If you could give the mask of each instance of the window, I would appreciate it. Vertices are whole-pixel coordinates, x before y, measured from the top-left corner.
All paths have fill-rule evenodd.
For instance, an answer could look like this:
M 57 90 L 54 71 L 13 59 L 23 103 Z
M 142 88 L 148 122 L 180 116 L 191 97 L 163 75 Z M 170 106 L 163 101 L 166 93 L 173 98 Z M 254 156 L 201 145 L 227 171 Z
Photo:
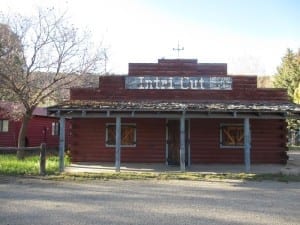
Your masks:
M 244 146 L 244 129 L 242 124 L 223 124 L 222 126 L 221 124 L 220 134 L 221 144 L 220 142 L 220 147 L 226 148 L 227 147 L 236 147 L 240 148 Z
M 52 122 L 52 127 L 51 132 L 52 136 L 58 136 L 59 134 L 59 123 L 57 122 Z
M 0 120 L 0 132 L 8 132 L 9 128 L 9 121 L 7 120 Z
M 122 124 L 121 127 L 121 146 L 126 147 L 135 147 L 136 145 L 136 125 L 134 124 Z M 107 124 L 106 127 L 106 146 L 110 147 L 114 147 L 116 142 L 116 125 L 114 124 Z

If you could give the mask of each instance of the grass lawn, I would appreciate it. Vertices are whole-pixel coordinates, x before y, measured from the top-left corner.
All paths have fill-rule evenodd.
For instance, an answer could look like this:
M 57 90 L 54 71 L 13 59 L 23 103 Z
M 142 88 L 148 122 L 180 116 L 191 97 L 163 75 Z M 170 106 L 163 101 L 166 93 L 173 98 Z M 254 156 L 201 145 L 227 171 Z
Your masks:
M 262 181 L 267 180 L 285 182 L 300 182 L 300 176 L 290 176 L 279 174 L 256 174 L 236 173 L 232 173 L 206 174 L 194 172 L 183 172 L 185 173 L 177 172 L 164 172 L 160 173 L 144 172 L 143 173 L 137 172 L 104 172 L 102 173 L 63 173 L 58 175 L 50 176 L 49 175 L 48 179 L 59 180 L 73 180 L 77 181 L 96 180 L 115 180 L 113 179 L 122 180 L 179 180 L 202 181 L 227 181 L 231 180 L 252 181 Z
M 181 172 L 171 172 L 155 173 L 147 172 L 143 173 L 135 172 L 123 172 L 117 173 L 113 172 L 101 173 L 65 173 L 59 174 L 59 161 L 58 156 L 47 156 L 46 161 L 46 174 L 52 176 L 47 176 L 47 179 L 60 180 L 75 180 L 79 181 L 90 180 L 111 180 L 111 179 L 128 180 L 177 180 L 210 181 L 221 180 L 249 180 L 258 181 L 269 180 L 287 182 L 292 181 L 296 181 L 300 182 L 300 176 L 288 176 L 280 174 L 256 174 L 234 173 L 205 174 L 201 173 L 191 172 L 179 173 Z M 22 160 L 17 160 L 16 155 L 10 155 L 0 154 L 0 175 L 28 175 L 35 176 L 39 175 L 39 156 L 29 156 Z M 65 165 L 67 166 L 71 163 L 67 156 L 65 159 Z
M 16 155 L 12 154 L 0 154 L 0 174 L 5 175 L 39 175 L 39 166 L 40 168 L 39 161 L 39 156 L 29 156 L 24 158 L 26 159 L 22 160 L 17 160 Z M 59 173 L 59 164 L 58 157 L 56 156 L 47 156 L 46 161 L 46 174 L 50 175 Z M 65 158 L 65 165 L 69 165 L 69 160 Z

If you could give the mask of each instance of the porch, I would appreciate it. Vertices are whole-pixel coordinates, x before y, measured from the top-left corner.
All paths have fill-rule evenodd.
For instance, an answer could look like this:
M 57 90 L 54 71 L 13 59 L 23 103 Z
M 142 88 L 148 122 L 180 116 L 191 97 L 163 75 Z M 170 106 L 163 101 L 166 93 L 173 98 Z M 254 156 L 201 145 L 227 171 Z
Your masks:
M 73 127 L 72 134 L 77 140 L 73 143 L 77 154 L 82 148 L 94 150 L 91 154 L 75 160 L 79 161 L 83 160 L 92 161 L 89 157 L 97 155 L 99 157 L 105 155 L 104 161 L 110 161 L 114 160 L 114 164 L 100 164 L 96 166 L 91 163 L 88 167 L 75 164 L 70 168 L 82 170 L 86 169 L 116 171 L 124 170 L 153 171 L 176 171 L 221 172 L 257 172 L 266 170 L 265 164 L 258 165 L 254 163 L 276 163 L 285 162 L 285 118 L 295 118 L 299 116 L 299 112 L 295 105 L 288 103 L 243 103 L 237 102 L 233 103 L 181 102 L 114 102 L 80 101 L 72 101 L 64 105 L 48 108 L 48 112 L 60 118 L 60 170 L 64 171 L 63 160 L 65 144 L 65 118 L 71 118 L 75 121 L 79 119 L 92 122 L 77 125 L 86 129 L 79 129 L 75 132 L 76 126 Z M 161 124 L 160 129 L 151 130 L 151 134 L 156 134 L 160 131 L 159 137 L 146 137 L 147 131 L 143 130 L 144 137 L 139 139 L 144 141 L 136 141 L 136 127 L 159 127 L 153 123 L 142 126 L 133 125 L 130 146 L 145 150 L 145 146 L 154 146 L 159 155 L 154 161 L 161 163 L 163 156 L 168 164 L 170 158 L 180 167 L 168 167 L 164 165 L 150 164 L 124 164 L 121 159 L 121 150 L 125 153 L 125 149 L 122 145 L 122 126 L 131 121 L 145 119 L 167 121 L 167 123 Z M 223 126 L 236 125 L 240 126 L 234 132 L 233 137 L 229 131 L 224 132 L 232 140 L 233 144 L 223 144 Z M 137 157 L 133 149 L 127 149 L 126 153 L 122 155 L 123 162 L 132 161 L 130 157 Z M 201 146 L 210 147 L 202 155 L 198 152 L 196 157 L 190 153 L 194 149 L 205 149 Z M 171 132 L 171 120 L 176 121 L 176 125 L 173 130 L 176 137 L 173 142 Z M 229 163 L 224 165 L 214 164 L 198 164 L 203 158 L 210 159 L 202 162 Z M 103 138 L 86 139 L 94 135 L 95 131 Z M 176 146 L 176 151 L 173 158 L 171 152 L 172 144 Z M 190 132 L 190 120 L 193 120 L 194 132 Z M 152 140 L 160 140 L 158 145 L 148 142 Z M 275 174 L 283 167 L 276 165 Z M 152 157 L 152 155 L 139 154 L 146 158 Z M 76 142 L 81 139 L 81 149 Z M 108 148 L 114 148 L 114 156 Z M 220 160 L 221 156 L 227 157 L 224 161 Z M 263 121 L 271 121 L 262 126 Z M 142 143 L 144 148 L 136 146 Z M 85 133 L 85 139 L 80 136 Z M 165 154 L 160 150 L 165 149 Z M 262 151 L 266 149 L 268 154 Z M 234 164 L 240 162 L 245 164 Z M 204 123 L 209 120 L 209 124 Z M 144 144 L 146 139 L 148 143 Z M 123 157 L 127 157 L 126 161 Z
M 194 172 L 206 174 L 209 173 L 213 174 L 222 173 L 245 173 L 245 164 L 194 164 L 186 168 L 186 172 Z M 175 172 L 181 172 L 180 166 L 170 166 L 164 164 L 154 163 L 122 163 L 120 169 L 121 172 L 138 172 L 142 173 L 147 172 L 152 173 Z M 86 163 L 82 162 L 80 163 L 73 163 L 69 166 L 65 168 L 65 172 L 74 173 L 92 173 L 115 172 L 116 168 L 114 163 Z M 281 169 L 285 167 L 285 165 L 275 164 L 252 164 L 250 173 L 258 174 L 271 173 L 280 173 Z

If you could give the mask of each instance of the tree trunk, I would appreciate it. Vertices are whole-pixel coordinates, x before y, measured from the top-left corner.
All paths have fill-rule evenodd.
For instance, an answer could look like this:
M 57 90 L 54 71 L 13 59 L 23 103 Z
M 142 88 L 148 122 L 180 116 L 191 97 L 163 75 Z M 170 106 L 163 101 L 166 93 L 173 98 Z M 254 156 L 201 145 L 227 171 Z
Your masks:
M 26 139 L 27 130 L 28 126 L 31 116 L 32 113 L 26 112 L 23 117 L 21 126 L 19 131 L 18 140 L 18 147 L 25 147 Z M 17 158 L 21 160 L 23 160 L 25 155 L 25 151 L 23 150 L 18 150 L 17 153 Z

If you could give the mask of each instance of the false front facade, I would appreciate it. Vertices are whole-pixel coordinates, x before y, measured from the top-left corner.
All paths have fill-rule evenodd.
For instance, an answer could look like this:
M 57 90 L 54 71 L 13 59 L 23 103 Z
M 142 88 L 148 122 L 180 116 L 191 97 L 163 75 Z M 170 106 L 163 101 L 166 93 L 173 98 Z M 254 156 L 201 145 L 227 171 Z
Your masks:
M 298 116 L 298 108 L 288 101 L 286 90 L 280 89 L 267 89 L 257 88 L 257 76 L 231 76 L 227 74 L 227 64 L 199 63 L 195 60 L 183 59 L 162 59 L 155 63 L 130 63 L 128 75 L 124 76 L 101 76 L 99 82 L 99 88 L 72 88 L 70 102 L 48 108 L 48 113 L 58 115 L 62 124 L 65 118 L 71 118 L 71 125 L 70 149 L 73 161 L 80 162 L 114 162 L 118 169 L 121 162 L 162 163 L 169 165 L 178 165 L 183 172 L 188 165 L 203 163 L 245 163 L 248 171 L 251 163 L 285 163 L 287 159 L 286 152 L 287 132 L 285 118 Z

